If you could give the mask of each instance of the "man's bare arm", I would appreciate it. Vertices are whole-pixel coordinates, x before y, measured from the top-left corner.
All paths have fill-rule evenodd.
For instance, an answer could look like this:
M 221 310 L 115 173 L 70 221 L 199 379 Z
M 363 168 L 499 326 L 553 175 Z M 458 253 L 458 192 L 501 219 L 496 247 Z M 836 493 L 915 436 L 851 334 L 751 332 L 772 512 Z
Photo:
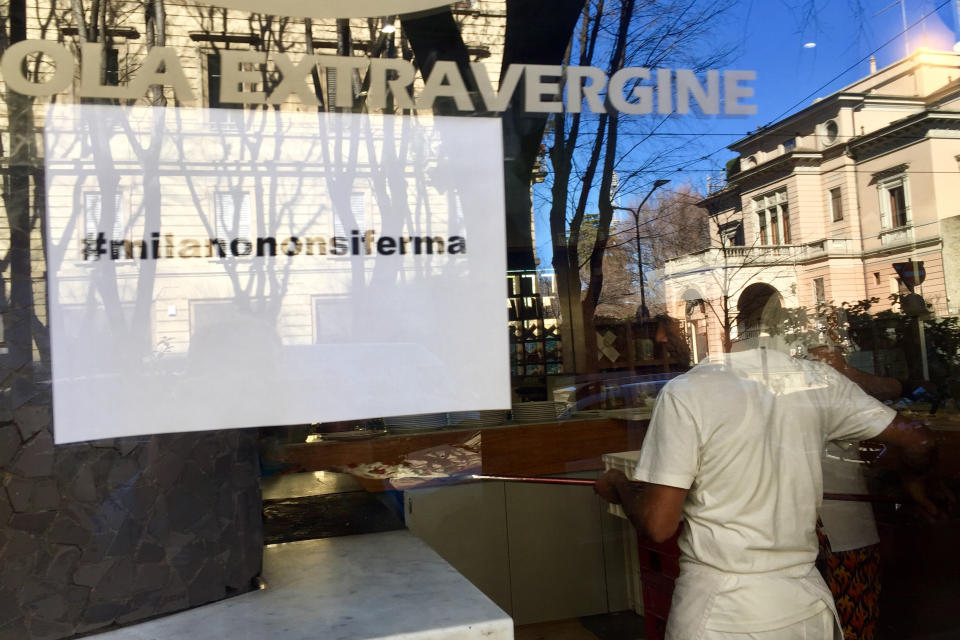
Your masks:
M 597 480 L 595 491 L 606 500 L 622 506 L 627 517 L 637 530 L 655 542 L 663 542 L 672 537 L 676 531 L 682 515 L 682 509 L 688 490 L 670 486 L 630 481 L 620 470 L 610 470 Z
M 881 458 L 889 461 L 891 468 L 899 473 L 905 491 L 918 506 L 927 520 L 934 521 L 945 511 L 949 513 L 954 509 L 956 501 L 952 494 L 934 474 L 937 460 L 937 448 L 933 433 L 918 423 L 913 422 L 898 414 L 876 439 L 891 447 L 892 455 Z M 810 352 L 815 358 L 831 366 L 859 386 L 863 391 L 880 400 L 888 400 L 901 396 L 902 390 L 900 382 L 893 378 L 877 376 L 860 370 L 847 364 L 840 349 L 819 346 Z
M 921 474 L 933 471 L 937 460 L 937 447 L 933 433 L 920 423 L 912 421 L 898 413 L 891 422 L 875 439 L 893 447 L 895 452 L 898 456 L 898 466 L 904 471 Z
M 893 467 L 900 473 L 902 485 L 908 494 L 919 507 L 927 520 L 932 521 L 952 512 L 957 504 L 953 495 L 936 475 L 937 455 L 937 447 L 934 435 L 929 429 L 898 414 L 885 429 L 874 439 L 891 446 Z

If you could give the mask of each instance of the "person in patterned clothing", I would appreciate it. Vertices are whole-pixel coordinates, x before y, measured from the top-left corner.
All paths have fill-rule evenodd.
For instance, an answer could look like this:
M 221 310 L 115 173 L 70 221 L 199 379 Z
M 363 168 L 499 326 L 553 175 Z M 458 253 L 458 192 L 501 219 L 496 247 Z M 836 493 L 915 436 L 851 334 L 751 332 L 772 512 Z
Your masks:
M 834 596 L 845 640 L 874 640 L 879 639 L 881 578 L 881 559 L 879 537 L 871 505 L 866 503 L 825 500 L 821 509 L 817 532 L 820 546 L 817 566 Z M 846 445 L 827 443 L 822 461 L 825 493 L 865 494 L 869 491 L 863 476 L 858 443 Z M 809 350 L 811 357 L 829 365 L 859 386 L 863 391 L 881 401 L 895 399 L 901 395 L 901 383 L 893 378 L 876 376 L 850 366 L 845 360 L 839 347 L 834 345 L 820 345 Z

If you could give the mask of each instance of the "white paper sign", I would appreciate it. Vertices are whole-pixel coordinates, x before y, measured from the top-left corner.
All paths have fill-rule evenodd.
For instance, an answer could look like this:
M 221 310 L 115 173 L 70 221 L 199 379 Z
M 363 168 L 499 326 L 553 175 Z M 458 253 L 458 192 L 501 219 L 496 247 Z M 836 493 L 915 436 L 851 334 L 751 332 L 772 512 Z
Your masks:
M 285 425 L 431 412 L 508 408 L 510 401 L 505 296 L 505 241 L 501 135 L 499 119 L 385 117 L 351 114 L 71 105 L 53 105 L 46 121 L 47 237 L 55 440 L 60 443 L 121 436 L 255 426 Z

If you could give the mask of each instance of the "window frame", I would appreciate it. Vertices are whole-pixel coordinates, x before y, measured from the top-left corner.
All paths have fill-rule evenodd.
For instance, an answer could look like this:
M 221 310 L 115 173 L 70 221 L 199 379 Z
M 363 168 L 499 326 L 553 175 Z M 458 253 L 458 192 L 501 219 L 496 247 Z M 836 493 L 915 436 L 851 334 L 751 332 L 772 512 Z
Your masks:
M 761 246 L 783 246 L 791 244 L 792 239 L 790 229 L 788 196 L 786 186 L 764 194 L 753 199 L 753 208 L 757 217 L 758 231 L 758 237 Z
M 742 220 L 735 220 L 718 225 L 718 233 L 722 247 L 740 247 L 745 246 L 744 226 Z
M 220 57 L 220 52 L 216 50 L 201 52 L 204 58 L 203 79 L 203 84 L 206 106 L 211 109 L 220 108 L 225 108 L 221 102 L 220 101 L 220 90 L 222 79 L 222 67 Z M 226 108 L 231 108 L 235 105 L 229 105 Z
M 122 74 L 121 73 L 120 48 L 111 43 L 110 45 L 104 47 L 103 54 L 104 58 L 103 62 L 104 68 L 104 85 L 111 86 L 120 86 Z
M 353 190 L 350 194 L 350 213 L 354 220 L 355 226 L 354 228 L 362 234 L 368 229 L 372 228 L 369 223 L 368 217 L 369 209 L 369 203 L 368 192 L 360 190 Z M 344 226 L 344 222 L 335 211 L 332 216 L 332 237 L 339 237 L 350 238 L 350 232 L 354 229 L 348 229 Z
M 98 203 L 96 215 L 93 219 L 90 205 L 92 196 L 96 196 L 102 202 L 102 189 L 84 189 L 80 199 L 82 218 L 81 241 L 82 246 L 88 246 L 84 243 L 92 239 L 95 243 L 100 231 L 100 222 L 102 214 L 102 205 Z M 129 238 L 130 233 L 129 224 L 129 215 L 125 215 L 127 199 L 122 188 L 118 186 L 114 192 L 115 200 L 115 206 L 113 227 L 107 239 L 107 250 L 109 255 L 113 242 L 126 242 Z M 121 251 L 118 257 L 112 260 L 123 260 L 127 258 L 125 252 Z
M 244 104 L 233 102 L 220 102 L 220 95 L 223 73 L 221 61 L 221 52 L 225 49 L 205 47 L 199 50 L 202 79 L 202 99 L 204 106 L 213 111 L 207 111 L 211 116 L 212 122 L 219 126 L 225 127 L 229 129 L 239 129 L 243 127 L 244 119 Z M 244 85 L 251 90 L 249 83 Z
M 825 284 L 825 278 L 821 276 L 812 279 L 812 284 L 815 304 L 818 305 L 825 304 L 827 300 Z
M 250 191 L 240 188 L 226 189 L 216 189 L 212 194 L 213 205 L 212 209 L 213 213 L 212 228 L 214 233 L 213 237 L 229 243 L 236 239 L 251 240 L 253 223 L 253 199 Z M 237 228 L 235 235 L 221 234 L 221 197 L 225 195 L 235 198 L 237 194 L 242 195 L 239 212 L 237 212 L 235 199 L 234 215 L 237 216 L 236 223 Z M 246 221 L 243 217 L 243 206 L 246 201 Z M 244 229 L 244 222 L 247 227 Z
M 829 202 L 830 202 L 831 220 L 833 223 L 843 221 L 844 217 L 842 198 L 842 187 L 835 187 L 828 190 Z
M 905 173 L 880 181 L 877 186 L 878 192 L 881 230 L 886 231 L 905 228 L 911 226 L 913 216 L 910 201 L 909 181 Z M 892 205 L 893 193 L 898 189 L 902 190 L 903 206 L 902 216 L 898 216 Z
M 349 297 L 339 294 L 315 294 L 310 297 L 312 332 L 312 343 L 318 345 L 336 345 L 352 341 L 353 337 L 352 326 L 354 304 Z M 342 324 L 325 325 L 320 322 L 321 310 L 323 306 L 330 307 L 343 307 L 344 312 L 341 316 L 343 320 Z
M 831 146 L 839 140 L 839 124 L 836 119 L 832 118 L 823 123 L 823 145 L 827 147 Z

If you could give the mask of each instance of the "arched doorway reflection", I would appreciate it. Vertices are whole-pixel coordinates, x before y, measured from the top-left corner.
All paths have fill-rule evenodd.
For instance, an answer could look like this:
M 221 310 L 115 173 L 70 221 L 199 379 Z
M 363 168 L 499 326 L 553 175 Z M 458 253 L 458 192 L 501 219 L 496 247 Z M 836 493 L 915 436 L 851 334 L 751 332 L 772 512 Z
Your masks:
M 776 328 L 780 320 L 782 308 L 782 299 L 779 293 L 773 286 L 766 283 L 755 283 L 748 286 L 739 297 L 737 305 L 737 339 L 743 340 L 776 333 Z

